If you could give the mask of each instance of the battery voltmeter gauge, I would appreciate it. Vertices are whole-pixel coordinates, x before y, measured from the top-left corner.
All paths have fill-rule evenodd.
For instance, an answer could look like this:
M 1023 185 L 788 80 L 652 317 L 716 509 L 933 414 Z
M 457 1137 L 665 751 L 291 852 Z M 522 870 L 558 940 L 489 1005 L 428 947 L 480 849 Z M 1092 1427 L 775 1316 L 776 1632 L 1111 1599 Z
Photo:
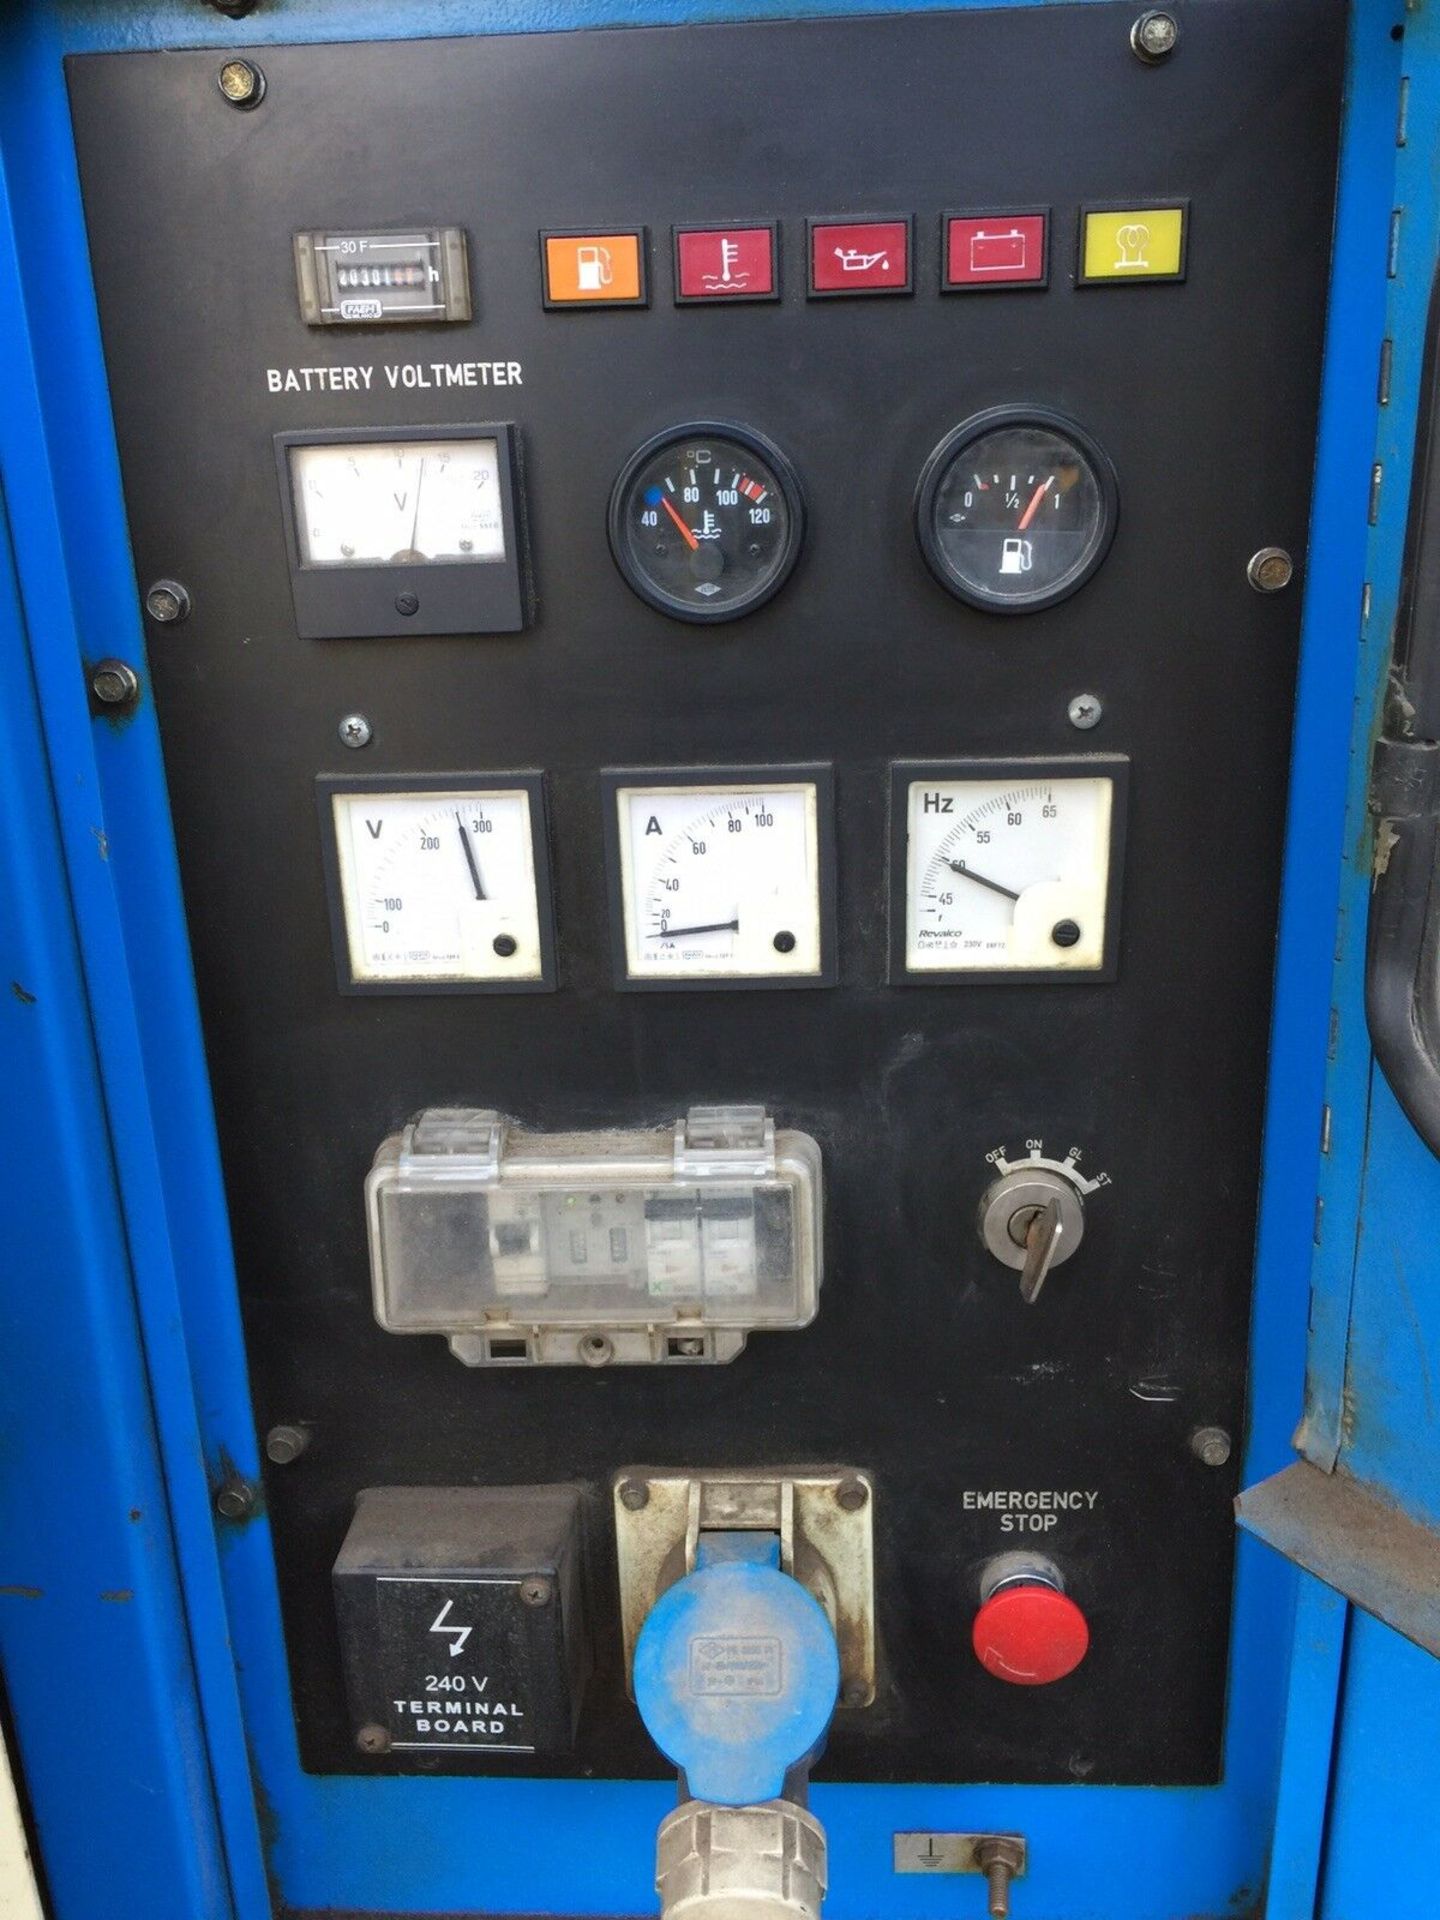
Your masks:
M 394 776 L 361 781 L 324 777 L 318 783 L 322 836 L 340 987 L 346 992 L 543 991 L 554 987 L 554 942 L 545 847 L 542 779 L 533 773 L 493 776 Z
M 755 610 L 777 593 L 795 564 L 803 534 L 803 502 L 797 477 L 779 449 L 748 429 L 697 422 L 665 432 L 641 447 L 630 459 L 615 484 L 610 504 L 609 535 L 616 563 L 635 592 L 663 613 L 692 622 L 722 622 Z
M 296 618 L 301 638 L 316 639 L 510 633 L 524 627 L 526 610 L 518 500 L 519 464 L 515 428 L 507 424 L 415 429 L 330 429 L 280 433 L 275 440 Z
M 1033 612 L 1068 598 L 1095 573 L 1110 548 L 1118 517 L 1118 490 L 1113 468 L 1103 450 L 1075 424 L 1043 410 L 1000 408 L 980 414 L 960 425 L 935 449 L 922 473 L 917 500 L 917 530 L 922 552 L 939 582 L 957 597 L 982 610 L 1003 613 Z
M 605 774 L 618 982 L 627 987 L 817 986 L 833 978 L 833 854 L 830 835 L 830 772 L 828 767 Z
M 1118 757 L 1086 756 L 1068 759 L 896 764 L 892 770 L 892 977 L 896 982 L 1111 978 L 1114 974 L 1128 761 Z

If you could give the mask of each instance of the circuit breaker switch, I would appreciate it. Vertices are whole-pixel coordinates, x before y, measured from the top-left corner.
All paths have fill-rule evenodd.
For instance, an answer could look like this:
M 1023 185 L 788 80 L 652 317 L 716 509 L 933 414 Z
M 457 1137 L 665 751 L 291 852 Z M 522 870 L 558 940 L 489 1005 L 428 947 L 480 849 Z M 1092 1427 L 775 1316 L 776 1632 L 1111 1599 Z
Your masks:
M 976 1657 L 989 1674 L 1011 1685 L 1044 1686 L 1067 1677 L 1083 1662 L 1089 1647 L 1089 1627 L 1083 1612 L 1064 1590 L 1064 1579 L 1056 1563 L 1038 1554 L 1016 1553 L 997 1556 L 986 1564 L 980 1578 L 981 1605 L 973 1623 L 972 1642 Z
M 491 1109 L 429 1108 L 380 1144 L 366 1187 L 375 1317 L 394 1334 L 443 1334 L 466 1365 L 710 1364 L 734 1359 L 752 1331 L 803 1328 L 817 1311 L 822 1269 L 821 1155 L 810 1135 L 778 1128 L 764 1108 L 699 1106 L 662 1129 L 544 1132 L 523 1129 Z

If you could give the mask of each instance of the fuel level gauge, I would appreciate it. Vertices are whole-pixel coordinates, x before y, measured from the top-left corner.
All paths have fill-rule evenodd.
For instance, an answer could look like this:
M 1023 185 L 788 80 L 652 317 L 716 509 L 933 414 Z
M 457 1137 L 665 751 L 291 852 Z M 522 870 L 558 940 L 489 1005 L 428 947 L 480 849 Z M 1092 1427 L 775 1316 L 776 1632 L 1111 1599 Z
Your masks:
M 1058 761 L 959 762 L 930 766 L 901 763 L 892 770 L 892 977 L 897 980 L 968 981 L 1114 977 L 1127 761 L 1095 755 Z
M 554 987 L 554 948 L 543 824 L 543 794 L 539 775 L 383 778 L 367 782 L 323 779 L 319 782 L 322 833 L 340 986 L 346 992 L 487 991 L 544 991 Z
M 917 531 L 923 554 L 939 582 L 958 598 L 989 613 L 1023 613 L 1051 606 L 1075 593 L 1097 570 L 1109 550 L 1118 518 L 1118 489 L 1113 469 L 1103 450 L 1074 423 L 1044 410 L 1000 408 L 978 415 L 954 429 L 936 449 L 922 473 L 917 500 Z

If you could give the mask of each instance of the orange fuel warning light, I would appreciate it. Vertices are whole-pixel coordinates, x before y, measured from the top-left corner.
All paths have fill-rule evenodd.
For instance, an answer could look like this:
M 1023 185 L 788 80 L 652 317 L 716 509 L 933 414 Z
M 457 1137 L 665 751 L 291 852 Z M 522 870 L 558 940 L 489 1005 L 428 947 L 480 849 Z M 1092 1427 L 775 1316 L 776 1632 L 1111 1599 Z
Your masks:
M 577 235 L 547 233 L 542 236 L 546 306 L 646 305 L 642 234 L 638 229 L 618 233 Z

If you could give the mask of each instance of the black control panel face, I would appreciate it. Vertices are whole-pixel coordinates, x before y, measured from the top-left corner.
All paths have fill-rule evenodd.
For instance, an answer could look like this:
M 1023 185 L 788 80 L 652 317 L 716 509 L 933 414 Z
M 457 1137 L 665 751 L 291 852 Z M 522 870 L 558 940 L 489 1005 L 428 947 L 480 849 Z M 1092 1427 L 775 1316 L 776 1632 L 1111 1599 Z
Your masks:
M 302 1757 L 314 1772 L 661 1775 L 626 1688 L 611 1483 L 621 1469 L 843 1468 L 873 1484 L 875 1701 L 842 1705 L 821 1767 L 835 1780 L 1209 1783 L 1220 1761 L 1269 1008 L 1330 230 L 1344 18 L 1336 0 L 1202 0 L 1182 9 L 1179 46 L 1152 64 L 1131 50 L 1134 4 L 259 50 L 264 98 L 244 111 L 218 87 L 215 53 L 79 57 L 68 70 L 140 592 L 179 582 L 148 637 L 243 1299 L 257 1433 L 299 1427 L 265 1478 Z M 565 1588 L 564 1619 L 513 1624 L 513 1671 L 466 1681 L 478 1739 L 434 1739 L 424 1652 L 461 1642 L 475 1564 L 522 1601 Z M 395 1616 L 395 1667 L 341 1633 L 331 1575 L 365 1489 L 385 1489 L 346 1548 L 343 1619 Z M 417 1528 L 403 1489 L 452 1517 L 417 1598 L 391 1598 Z M 568 1488 L 538 1545 L 493 1534 L 516 1488 Z M 1005 1553 L 1041 1602 L 980 1613 Z M 1246 570 L 1265 547 L 1294 556 L 1295 585 L 1265 593 Z M 754 1138 L 718 1188 L 705 1169 L 732 1129 Z M 407 1732 L 370 1725 L 394 1677 Z

